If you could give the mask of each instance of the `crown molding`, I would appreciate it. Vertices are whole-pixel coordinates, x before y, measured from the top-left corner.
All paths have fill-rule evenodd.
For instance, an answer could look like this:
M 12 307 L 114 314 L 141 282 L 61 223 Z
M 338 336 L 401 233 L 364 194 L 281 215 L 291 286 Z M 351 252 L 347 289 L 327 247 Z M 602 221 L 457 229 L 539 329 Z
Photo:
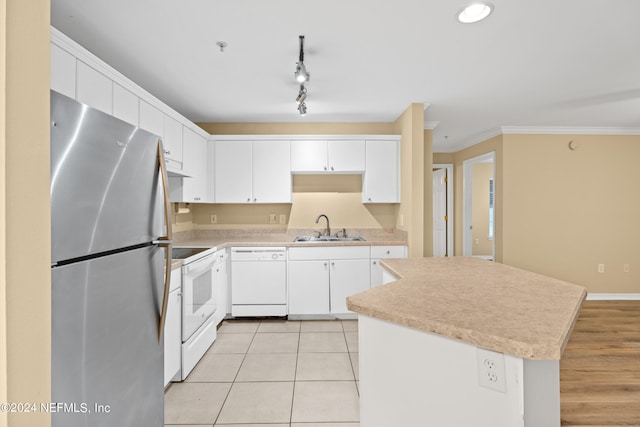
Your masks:
M 591 135 L 640 135 L 640 127 L 578 127 L 556 126 L 502 126 L 500 129 L 501 133 L 506 135 L 511 134 L 568 134 Z
M 441 122 L 437 121 L 425 121 L 424 124 L 424 129 L 432 130 L 436 128 L 439 124 Z

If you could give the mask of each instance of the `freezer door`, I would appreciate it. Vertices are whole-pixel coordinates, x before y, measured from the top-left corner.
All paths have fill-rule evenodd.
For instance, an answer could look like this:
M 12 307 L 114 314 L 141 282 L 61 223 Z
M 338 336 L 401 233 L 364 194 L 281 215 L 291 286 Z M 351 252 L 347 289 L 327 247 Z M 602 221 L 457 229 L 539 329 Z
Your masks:
M 52 259 L 55 262 L 152 241 L 164 233 L 162 185 L 158 170 L 157 149 L 158 137 L 51 90 L 51 193 Z
M 67 404 L 52 414 L 52 427 L 109 427 L 118 426 L 163 427 L 163 340 L 158 341 L 158 317 L 162 298 L 164 251 L 154 246 L 130 251 L 52 269 L 52 402 Z

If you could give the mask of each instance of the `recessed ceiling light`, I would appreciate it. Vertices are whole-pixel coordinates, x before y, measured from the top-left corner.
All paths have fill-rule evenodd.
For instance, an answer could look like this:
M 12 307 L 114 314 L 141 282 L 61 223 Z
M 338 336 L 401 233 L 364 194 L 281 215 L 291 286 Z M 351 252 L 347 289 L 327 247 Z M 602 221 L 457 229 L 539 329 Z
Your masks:
M 457 13 L 457 17 L 458 21 L 462 23 L 474 23 L 482 20 L 489 16 L 493 12 L 494 6 L 490 3 L 482 3 L 473 3 L 467 6 Z

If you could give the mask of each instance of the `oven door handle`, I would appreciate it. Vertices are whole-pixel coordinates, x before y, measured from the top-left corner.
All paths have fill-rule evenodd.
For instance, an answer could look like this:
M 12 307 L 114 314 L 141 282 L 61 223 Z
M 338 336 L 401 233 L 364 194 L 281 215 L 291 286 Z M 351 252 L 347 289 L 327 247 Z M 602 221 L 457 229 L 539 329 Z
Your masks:
M 161 138 L 157 145 L 157 158 L 159 166 L 159 171 L 161 178 L 163 188 L 164 212 L 166 232 L 166 236 L 159 237 L 157 243 L 158 247 L 162 247 L 166 248 L 164 285 L 162 305 L 158 322 L 158 342 L 161 343 L 166 317 L 170 285 L 171 268 L 172 260 L 172 224 L 170 202 L 169 198 L 168 181 L 164 156 L 164 152 Z
M 183 265 L 183 272 L 190 275 L 199 273 L 207 270 L 212 269 L 215 263 L 215 257 L 212 255 L 208 255 L 193 262 Z

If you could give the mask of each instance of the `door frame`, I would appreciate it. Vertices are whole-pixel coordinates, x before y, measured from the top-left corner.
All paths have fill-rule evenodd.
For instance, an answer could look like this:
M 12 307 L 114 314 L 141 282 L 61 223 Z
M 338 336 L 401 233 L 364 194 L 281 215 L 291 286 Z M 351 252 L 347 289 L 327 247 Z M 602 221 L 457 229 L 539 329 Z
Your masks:
M 455 252 L 454 247 L 454 205 L 454 165 L 450 163 L 445 164 L 433 164 L 431 169 L 446 169 L 447 171 L 447 213 L 448 218 L 447 225 L 447 250 L 448 256 L 454 256 Z M 434 235 L 433 239 L 435 239 Z
M 463 225 L 462 229 L 463 239 L 463 256 L 472 256 L 473 252 L 473 236 L 471 227 L 472 225 L 472 187 L 473 183 L 472 172 L 472 167 L 474 164 L 492 162 L 492 172 L 494 183 L 494 190 L 496 183 L 496 152 L 492 151 L 481 155 L 467 159 L 463 161 Z M 492 241 L 492 257 L 495 262 L 495 243 L 496 239 L 494 230 L 494 237 Z M 495 207 L 494 209 L 494 229 L 495 227 Z M 494 207 L 495 205 L 495 189 L 494 191 Z

